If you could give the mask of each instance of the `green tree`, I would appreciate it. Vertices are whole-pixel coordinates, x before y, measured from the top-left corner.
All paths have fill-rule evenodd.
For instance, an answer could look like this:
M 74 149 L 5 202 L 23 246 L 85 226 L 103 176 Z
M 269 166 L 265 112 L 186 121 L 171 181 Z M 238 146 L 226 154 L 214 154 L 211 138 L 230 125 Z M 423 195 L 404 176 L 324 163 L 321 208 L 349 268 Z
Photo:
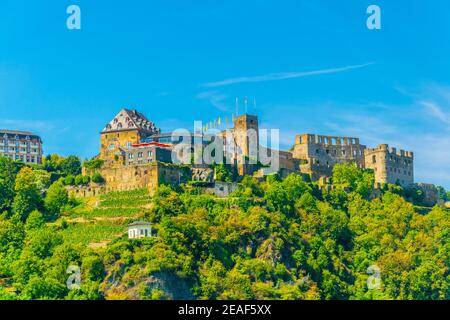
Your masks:
M 42 208 L 42 198 L 38 189 L 35 182 L 36 180 L 34 175 L 34 171 L 28 167 L 23 167 L 17 175 L 15 183 L 15 190 L 16 194 L 14 198 L 13 207 L 14 213 L 18 215 L 22 221 L 25 221 L 30 213 L 34 210 Z
M 436 187 L 438 191 L 438 195 L 439 199 L 440 199 L 445 202 L 445 201 L 449 201 L 450 200 L 447 196 L 447 193 L 445 189 L 441 186 L 436 186 Z
M 70 156 L 60 161 L 60 170 L 63 175 L 73 175 L 75 176 L 81 173 L 81 163 L 79 158 L 75 156 Z
M 43 192 L 50 186 L 51 182 L 51 174 L 45 170 L 36 170 L 35 168 L 34 173 L 35 179 L 35 183 L 37 188 L 41 193 Z
M 71 186 L 75 185 L 75 176 L 73 175 L 67 175 L 67 176 L 63 178 L 63 181 L 66 186 Z
M 83 258 L 82 263 L 83 277 L 84 279 L 88 279 L 94 281 L 102 281 L 106 274 L 105 267 L 101 258 L 101 257 L 94 255 L 90 255 Z
M 91 181 L 95 183 L 102 183 L 104 182 L 104 178 L 102 177 L 100 173 L 94 173 L 91 178 Z
M 45 225 L 44 215 L 37 210 L 33 210 L 29 215 L 26 221 L 25 227 L 27 231 L 28 231 L 41 228 L 42 227 Z
M 60 171 L 61 167 L 60 167 L 62 159 L 64 159 L 62 157 L 56 154 L 51 154 L 53 155 L 47 155 L 43 160 L 43 166 L 46 171 L 51 172 L 55 172 Z
M 10 210 L 12 205 L 12 200 L 14 197 L 14 189 L 16 170 L 15 166 L 13 162 L 10 158 L 4 157 L 0 157 L 0 213 L 6 210 Z
M 67 191 L 64 186 L 62 182 L 58 181 L 51 185 L 47 192 L 45 199 L 45 207 L 50 216 L 49 218 L 53 218 L 59 215 L 64 207 L 68 204 L 69 199 Z
M 90 160 L 88 160 L 83 162 L 83 166 L 84 168 L 92 170 L 99 169 L 103 166 L 104 162 L 104 160 L 98 158 L 94 158 Z
M 83 175 L 80 174 L 76 176 L 75 179 L 75 185 L 80 186 L 80 185 L 84 185 L 84 180 Z
M 215 174 L 215 178 L 217 181 L 228 182 L 232 182 L 233 180 L 233 175 L 231 171 L 227 165 L 224 164 L 214 165 Z
M 344 163 L 342 164 L 336 164 L 333 168 L 333 184 L 348 190 L 356 192 L 360 194 L 364 197 L 368 197 L 371 193 L 373 189 L 374 185 L 374 173 L 370 170 L 363 170 L 357 167 L 356 163 Z

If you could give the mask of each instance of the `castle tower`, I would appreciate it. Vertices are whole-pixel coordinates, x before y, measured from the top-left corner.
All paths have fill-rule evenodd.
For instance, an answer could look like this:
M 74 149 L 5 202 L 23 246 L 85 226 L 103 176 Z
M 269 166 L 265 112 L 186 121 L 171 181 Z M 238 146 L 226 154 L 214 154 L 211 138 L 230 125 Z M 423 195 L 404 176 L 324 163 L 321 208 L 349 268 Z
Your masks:
M 236 117 L 235 119 L 233 132 L 237 151 L 238 173 L 242 175 L 249 173 L 251 170 L 250 166 L 248 165 L 249 159 L 257 160 L 259 148 L 259 134 L 258 117 L 255 115 L 251 115 L 245 114 Z
M 160 133 L 160 130 L 141 113 L 135 110 L 122 109 L 105 127 L 101 132 L 100 145 L 100 158 L 106 162 L 113 162 L 123 156 L 123 152 L 134 144 L 137 144 L 147 137 Z
M 401 150 L 399 151 L 395 148 L 391 148 L 386 144 L 382 144 L 375 148 L 365 150 L 365 167 L 374 170 L 375 176 L 375 182 L 380 183 L 398 184 L 402 186 L 408 186 L 414 184 L 414 166 L 413 168 L 414 156 L 412 152 Z
M 258 120 L 257 116 L 244 114 L 240 116 L 236 117 L 234 125 L 234 131 L 236 134 L 236 145 L 241 149 L 242 155 L 247 156 L 251 156 L 255 150 L 258 151 L 259 143 L 259 135 L 258 131 L 259 129 L 258 124 Z

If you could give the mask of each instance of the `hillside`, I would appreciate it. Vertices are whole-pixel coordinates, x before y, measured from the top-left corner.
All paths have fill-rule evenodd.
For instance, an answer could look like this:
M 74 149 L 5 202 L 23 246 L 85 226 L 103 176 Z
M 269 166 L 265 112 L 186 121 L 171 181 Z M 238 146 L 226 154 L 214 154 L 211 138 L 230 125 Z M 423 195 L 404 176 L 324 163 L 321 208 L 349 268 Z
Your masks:
M 237 191 L 226 199 L 203 194 L 200 188 L 192 187 L 175 189 L 162 185 L 154 197 L 149 197 L 146 190 L 118 192 L 79 201 L 70 200 L 53 220 L 51 203 L 66 201 L 64 189 L 57 185 L 50 188 L 45 199 L 45 209 L 31 211 L 24 220 L 18 214 L 3 214 L 0 219 L 0 299 L 450 299 L 450 211 L 440 207 L 429 208 L 417 207 L 403 198 L 401 188 L 389 186 L 376 198 L 371 197 L 373 183 L 369 176 L 353 166 L 344 165 L 340 169 L 341 178 L 330 191 L 320 189 L 317 184 L 305 181 L 300 176 L 293 174 L 282 180 L 277 175 L 260 182 L 249 175 L 242 180 Z M 133 220 L 146 220 L 152 222 L 153 237 L 144 239 L 127 239 L 126 226 Z M 81 287 L 77 289 L 67 287 L 70 266 L 81 269 Z M 31 187 L 17 190 L 14 205 L 17 211 L 19 200 L 36 195 Z M 18 174 L 16 184 L 21 185 L 30 174 Z

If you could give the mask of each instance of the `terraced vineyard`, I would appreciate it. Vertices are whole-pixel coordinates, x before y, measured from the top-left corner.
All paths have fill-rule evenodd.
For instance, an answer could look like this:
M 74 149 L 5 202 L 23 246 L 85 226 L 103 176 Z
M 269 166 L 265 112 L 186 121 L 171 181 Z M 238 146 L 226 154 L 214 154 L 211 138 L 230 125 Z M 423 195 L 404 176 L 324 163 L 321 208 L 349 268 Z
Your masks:
M 137 190 L 118 192 L 113 192 L 97 197 L 82 199 L 80 205 L 62 217 L 59 221 L 62 225 L 63 221 L 67 222 L 66 227 L 62 232 L 64 239 L 69 242 L 74 243 L 78 243 L 95 247 L 103 247 L 110 241 L 118 237 L 125 235 L 127 225 L 132 221 L 142 219 L 146 211 L 150 210 L 151 204 L 151 199 L 146 188 Z

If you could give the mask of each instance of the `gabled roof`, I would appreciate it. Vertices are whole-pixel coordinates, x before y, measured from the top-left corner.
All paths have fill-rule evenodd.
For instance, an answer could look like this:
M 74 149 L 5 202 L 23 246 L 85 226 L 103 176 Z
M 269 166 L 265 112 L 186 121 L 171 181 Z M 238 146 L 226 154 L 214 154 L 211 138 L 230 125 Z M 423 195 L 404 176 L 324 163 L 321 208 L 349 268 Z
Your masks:
M 23 131 L 4 129 L 0 129 L 0 140 L 1 138 L 10 139 L 16 139 L 14 138 L 23 139 L 38 140 L 40 144 L 41 142 L 42 144 L 42 139 L 37 135 L 31 132 L 27 131 Z
M 136 221 L 134 222 L 129 224 L 128 227 L 143 225 L 147 225 L 145 226 L 151 225 L 151 223 L 146 221 Z
M 28 131 L 8 130 L 10 129 L 0 129 L 0 133 L 16 134 L 29 135 L 36 135 Z
M 132 110 L 124 108 L 108 123 L 102 131 L 102 133 L 109 132 L 122 131 L 135 130 L 144 131 L 149 134 L 156 134 L 160 133 L 160 129 L 157 128 L 154 123 L 150 121 L 141 113 L 136 110 Z

